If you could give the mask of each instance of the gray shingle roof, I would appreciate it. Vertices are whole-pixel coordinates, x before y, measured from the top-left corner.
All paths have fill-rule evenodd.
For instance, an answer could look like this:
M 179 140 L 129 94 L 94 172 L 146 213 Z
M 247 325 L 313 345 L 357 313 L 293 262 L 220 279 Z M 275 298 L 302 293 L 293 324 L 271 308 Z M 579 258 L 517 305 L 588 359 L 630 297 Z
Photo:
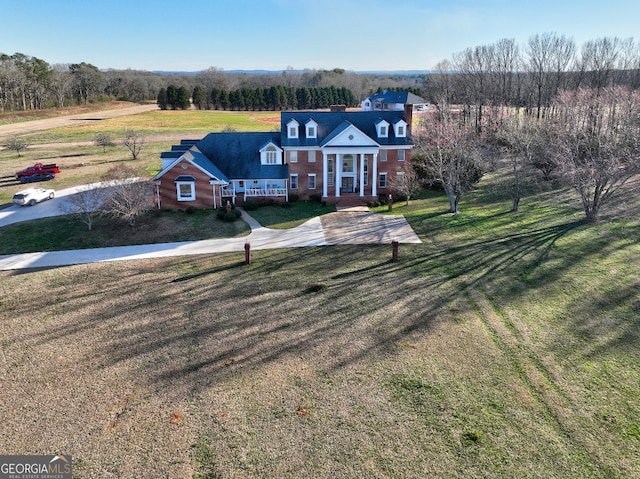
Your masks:
M 280 132 L 262 132 L 250 133 L 210 133 L 195 145 L 213 165 L 229 179 L 283 179 L 288 178 L 288 165 L 261 165 L 259 150 L 270 141 L 279 146 L 280 140 Z
M 314 112 L 281 112 L 281 125 L 283 125 L 281 133 L 281 146 L 286 147 L 306 147 L 317 146 L 325 143 L 327 138 L 338 129 L 344 126 L 344 122 L 351 124 L 375 141 L 382 145 L 412 145 L 410 136 L 396 138 L 393 129 L 389 129 L 389 136 L 385 138 L 377 138 L 376 124 L 381 120 L 385 120 L 392 125 L 400 120 L 404 120 L 404 111 L 390 111 L 386 112 L 378 111 L 323 112 L 312 111 Z M 286 125 L 291 119 L 295 119 L 300 125 L 298 138 L 288 138 Z M 305 125 L 311 118 L 318 123 L 317 130 L 317 138 L 306 138 L 306 130 Z
M 408 104 L 424 104 L 428 102 L 426 100 L 412 93 L 404 91 L 384 91 L 384 92 L 375 94 L 369 97 L 369 101 L 378 101 L 383 104 L 387 103 Z

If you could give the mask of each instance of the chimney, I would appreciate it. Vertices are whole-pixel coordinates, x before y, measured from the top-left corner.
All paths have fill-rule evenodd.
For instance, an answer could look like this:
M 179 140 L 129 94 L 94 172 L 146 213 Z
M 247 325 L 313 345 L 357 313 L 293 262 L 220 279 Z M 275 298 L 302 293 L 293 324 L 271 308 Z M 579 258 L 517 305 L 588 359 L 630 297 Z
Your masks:
M 413 106 L 412 104 L 405 104 L 404 107 L 404 119 L 407 124 L 407 128 L 409 132 L 410 131 L 412 126 L 412 122 Z

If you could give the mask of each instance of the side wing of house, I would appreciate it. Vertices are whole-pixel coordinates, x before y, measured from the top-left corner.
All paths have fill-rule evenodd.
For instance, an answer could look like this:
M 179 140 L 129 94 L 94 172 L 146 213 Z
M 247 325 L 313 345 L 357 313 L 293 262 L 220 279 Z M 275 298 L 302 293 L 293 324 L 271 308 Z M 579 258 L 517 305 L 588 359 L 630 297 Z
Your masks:
M 163 169 L 155 178 L 157 187 L 158 207 L 170 209 L 203 208 L 215 208 L 229 201 L 241 205 L 246 197 L 276 197 L 283 201 L 288 200 L 288 174 L 279 143 L 280 135 L 277 131 L 269 133 L 211 133 L 204 138 L 190 145 L 186 150 L 183 146 L 174 147 L 171 152 L 162 153 Z
M 190 207 L 201 208 L 215 208 L 221 204 L 220 188 L 229 181 L 225 174 L 200 151 L 197 146 L 193 145 L 187 150 L 177 155 L 162 155 L 164 166 L 163 170 L 155 177 L 157 204 L 158 208 L 183 210 Z

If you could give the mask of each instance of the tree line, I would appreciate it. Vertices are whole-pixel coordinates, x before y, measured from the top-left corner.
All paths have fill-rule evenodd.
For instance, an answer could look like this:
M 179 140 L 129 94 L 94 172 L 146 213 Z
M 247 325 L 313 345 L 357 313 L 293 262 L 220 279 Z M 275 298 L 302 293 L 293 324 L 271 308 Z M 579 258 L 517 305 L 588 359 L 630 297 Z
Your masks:
M 44 60 L 19 53 L 11 55 L 0 53 L 0 112 L 38 110 L 113 100 L 140 102 L 166 100 L 169 108 L 183 108 L 188 97 L 198 109 L 242 109 L 322 108 L 332 103 L 340 102 L 351 105 L 381 88 L 417 88 L 425 82 L 424 76 L 358 74 L 341 69 L 297 71 L 289 67 L 281 73 L 231 73 L 215 66 L 196 73 L 166 73 L 130 70 L 102 70 L 87 62 L 51 65 Z M 171 88 L 175 88 L 176 97 L 172 96 Z
M 169 74 L 131 70 L 102 70 L 86 62 L 51 65 L 44 60 L 19 53 L 11 55 L 0 54 L 0 111 L 22 111 L 115 99 L 134 102 L 157 101 L 160 93 L 173 85 L 177 89 L 184 88 L 197 108 L 242 109 L 321 108 L 330 103 L 354 104 L 377 91 L 399 89 L 410 91 L 434 103 L 444 99 L 450 104 L 466 105 L 465 113 L 480 124 L 485 107 L 496 104 L 512 106 L 542 118 L 552 109 L 552 100 L 559 91 L 612 86 L 626 86 L 634 90 L 640 88 L 640 48 L 633 38 L 606 37 L 588 41 L 579 46 L 570 38 L 556 33 L 535 34 L 522 45 L 511 39 L 502 39 L 490 44 L 467 48 L 440 62 L 427 75 L 377 74 L 360 74 L 337 68 L 330 70 L 298 70 L 288 67 L 280 73 L 251 74 L 238 72 L 225 72 L 222 68 L 212 67 L 194 74 Z M 337 94 L 331 88 L 341 91 L 339 101 L 326 99 Z
M 430 99 L 434 102 L 445 101 L 449 104 L 464 105 L 466 115 L 481 125 L 484 111 L 493 105 L 501 105 L 519 108 L 540 118 L 553 113 L 553 100 L 560 91 L 576 91 L 586 88 L 598 90 L 608 87 L 625 86 L 636 91 L 640 86 L 640 46 L 631 38 L 606 37 L 585 42 L 580 49 L 571 38 L 555 33 L 534 34 L 523 46 L 510 39 L 502 39 L 494 43 L 468 48 L 439 63 L 436 67 L 436 71 L 429 75 L 426 87 Z
M 349 107 L 358 106 L 359 102 L 355 97 L 352 91 L 344 87 L 337 88 L 333 86 L 325 87 L 287 87 L 282 85 L 272 86 L 268 88 L 259 87 L 253 88 L 244 87 L 229 91 L 219 88 L 213 88 L 208 92 L 200 84 L 194 88 L 191 96 L 193 105 L 198 109 L 205 110 L 242 110 L 261 111 L 266 110 L 273 111 L 290 109 L 323 109 L 340 103 Z M 161 89 L 158 95 L 157 103 L 161 109 L 185 109 L 191 106 L 188 93 L 184 87 L 178 87 L 171 85 L 166 89 Z

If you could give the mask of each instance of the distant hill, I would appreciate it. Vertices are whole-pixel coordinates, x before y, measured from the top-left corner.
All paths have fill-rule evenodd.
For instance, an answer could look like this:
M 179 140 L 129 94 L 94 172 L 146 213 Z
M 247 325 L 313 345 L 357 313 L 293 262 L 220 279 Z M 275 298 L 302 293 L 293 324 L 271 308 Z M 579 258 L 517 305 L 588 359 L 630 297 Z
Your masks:
M 377 71 L 371 70 L 373 71 L 355 71 L 351 73 L 366 75 L 390 76 L 406 76 L 425 75 L 432 72 L 429 70 L 415 70 Z M 234 70 L 223 70 L 224 73 L 234 74 L 257 75 L 280 75 L 289 72 L 300 74 L 310 71 L 314 71 L 313 69 L 303 70 L 263 70 L 259 69 L 253 70 L 247 70 L 238 69 Z M 164 75 L 187 76 L 196 75 L 202 72 L 199 71 L 153 71 L 152 73 Z

